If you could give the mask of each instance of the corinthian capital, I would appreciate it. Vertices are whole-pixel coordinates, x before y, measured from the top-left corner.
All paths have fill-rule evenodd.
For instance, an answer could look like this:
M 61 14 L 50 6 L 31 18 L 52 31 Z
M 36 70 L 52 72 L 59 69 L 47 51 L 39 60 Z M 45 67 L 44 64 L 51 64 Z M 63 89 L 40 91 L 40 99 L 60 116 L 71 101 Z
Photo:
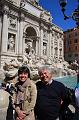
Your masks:
M 21 20 L 19 21 L 24 21 L 25 19 L 25 15 L 21 13 L 19 19 Z

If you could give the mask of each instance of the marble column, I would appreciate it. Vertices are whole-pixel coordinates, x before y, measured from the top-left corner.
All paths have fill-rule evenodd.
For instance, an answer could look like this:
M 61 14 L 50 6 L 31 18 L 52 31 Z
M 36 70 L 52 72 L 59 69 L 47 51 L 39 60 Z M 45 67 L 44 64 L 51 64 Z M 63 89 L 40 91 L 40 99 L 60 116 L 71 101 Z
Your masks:
M 61 38 L 62 40 L 62 58 L 64 61 L 64 41 L 63 34 Z
M 43 24 L 41 24 L 40 29 L 40 33 L 39 46 L 39 53 L 40 57 L 43 57 Z
M 1 52 L 1 39 L 2 27 L 2 16 L 0 16 L 0 54 Z M 1 55 L 0 57 L 0 69 L 1 67 Z
M 53 43 L 53 57 L 55 60 L 55 36 L 54 34 Z
M 36 57 L 39 53 L 39 49 L 38 51 L 39 47 L 39 37 L 37 37 L 36 44 Z
M 54 59 L 54 34 L 52 30 L 52 59 Z
M 27 45 L 26 43 L 25 45 L 25 39 L 26 39 L 24 35 L 23 36 L 23 54 L 25 54 L 25 49 Z
M 0 16 L 0 52 L 1 50 L 1 36 L 2 24 L 2 16 Z
M 57 35 L 58 47 L 57 45 L 58 51 L 58 58 L 59 60 L 60 52 L 60 44 L 59 46 L 60 42 L 59 34 Z
M 18 52 L 20 56 L 21 55 L 23 54 L 23 41 L 24 43 L 23 38 L 23 26 L 24 18 L 24 14 L 21 14 L 20 22 L 19 27 L 19 42 L 18 40 L 19 44 L 18 42 L 18 50 L 19 48 Z
M 8 14 L 7 16 L 8 11 L 8 7 L 6 6 L 5 6 L 3 18 L 3 22 L 2 35 L 2 46 L 1 44 L 2 48 L 1 51 L 2 53 L 7 52 L 7 47 L 8 35 Z
M 47 50 L 47 57 L 50 58 L 51 58 L 51 43 L 52 35 L 51 30 L 48 30 L 47 34 L 48 32 L 48 37 Z
M 17 30 L 16 43 L 16 54 L 18 54 L 19 48 L 18 49 L 19 45 L 19 25 L 20 27 L 19 23 L 19 19 L 17 19 Z

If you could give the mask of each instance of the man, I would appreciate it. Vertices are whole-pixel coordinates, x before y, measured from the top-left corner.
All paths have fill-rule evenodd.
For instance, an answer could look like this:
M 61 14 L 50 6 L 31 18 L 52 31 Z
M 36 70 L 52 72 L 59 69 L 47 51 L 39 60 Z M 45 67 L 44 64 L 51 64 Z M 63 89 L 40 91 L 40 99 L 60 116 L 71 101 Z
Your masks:
M 35 113 L 37 120 L 59 120 L 59 113 L 61 106 L 61 101 L 63 101 L 63 98 L 64 100 L 66 94 L 66 90 L 65 86 L 61 83 L 57 81 L 53 80 L 53 78 L 52 69 L 47 66 L 42 66 L 44 67 L 39 68 L 38 72 L 40 77 L 41 81 L 39 81 L 36 83 L 37 87 L 37 97 L 35 109 Z

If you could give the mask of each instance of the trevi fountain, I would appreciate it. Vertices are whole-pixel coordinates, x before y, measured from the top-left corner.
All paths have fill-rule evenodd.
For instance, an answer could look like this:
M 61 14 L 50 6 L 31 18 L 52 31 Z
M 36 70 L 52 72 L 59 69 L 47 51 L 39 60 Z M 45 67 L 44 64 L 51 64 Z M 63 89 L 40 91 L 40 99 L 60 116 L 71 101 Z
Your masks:
M 9 83 L 13 85 L 14 84 L 16 83 L 17 79 L 17 72 L 19 67 L 23 65 L 27 65 L 29 67 L 31 74 L 31 78 L 35 83 L 38 79 L 39 80 L 38 72 L 38 68 L 44 65 L 47 65 L 51 67 L 52 69 L 54 78 L 56 78 L 64 76 L 72 76 L 76 75 L 76 71 L 71 69 L 72 68 L 68 66 L 70 65 L 64 60 L 63 41 L 63 30 L 53 23 L 52 22 L 53 19 L 50 13 L 46 10 L 45 10 L 40 6 L 39 5 L 37 0 L 1 0 L 0 3 L 0 13 L 1 11 L 0 18 L 0 120 L 6 120 L 6 116 L 7 112 L 6 111 L 8 107 L 9 102 L 9 98 L 10 94 L 2 89 L 1 87 L 1 83 L 5 83 L 5 84 Z

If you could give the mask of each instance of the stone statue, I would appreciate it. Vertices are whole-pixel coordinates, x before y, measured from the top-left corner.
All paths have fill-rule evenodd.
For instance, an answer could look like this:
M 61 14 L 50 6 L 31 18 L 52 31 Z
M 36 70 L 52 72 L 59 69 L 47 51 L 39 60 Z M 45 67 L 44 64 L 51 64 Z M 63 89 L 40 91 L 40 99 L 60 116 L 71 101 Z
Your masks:
M 24 7 L 25 5 L 25 0 L 21 0 L 20 5 L 20 7 Z
M 20 66 L 17 60 L 16 59 L 13 59 L 5 61 L 5 66 L 4 64 L 5 67 L 3 68 L 7 71 L 11 71 L 15 69 L 13 68 L 18 68 Z
M 44 18 L 45 11 L 42 11 L 40 15 L 40 18 Z
M 8 50 L 12 52 L 16 51 L 15 50 L 15 45 L 14 36 L 12 34 L 11 36 L 8 40 Z
M 10 94 L 9 93 L 2 89 L 0 89 L 0 120 L 6 120 L 7 111 L 9 103 L 9 98 Z
M 24 53 L 23 58 L 23 64 L 28 64 L 28 54 L 26 53 Z
M 29 38 L 27 41 L 27 43 L 25 43 L 25 51 L 28 55 L 29 54 L 30 50 L 31 52 L 33 40 Z
M 46 55 L 47 47 L 45 44 L 43 47 L 43 55 Z
M 5 61 L 5 63 L 3 67 L 3 68 L 5 72 L 5 77 L 12 78 L 10 77 L 15 77 L 17 75 L 18 67 L 22 64 L 20 63 L 19 62 L 17 59 L 11 59 L 10 61 L 6 60 L 8 61 Z

